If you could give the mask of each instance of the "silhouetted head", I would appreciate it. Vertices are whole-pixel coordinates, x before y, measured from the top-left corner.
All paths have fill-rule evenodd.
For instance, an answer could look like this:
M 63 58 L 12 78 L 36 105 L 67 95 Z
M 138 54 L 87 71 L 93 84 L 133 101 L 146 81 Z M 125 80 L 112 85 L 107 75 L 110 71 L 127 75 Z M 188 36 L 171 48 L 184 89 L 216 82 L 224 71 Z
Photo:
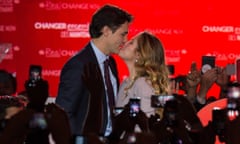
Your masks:
M 42 80 L 36 81 L 35 86 L 27 87 L 26 89 L 27 95 L 29 102 L 27 107 L 30 108 L 31 108 L 37 111 L 42 111 L 44 109 L 45 103 L 49 95 L 49 89 L 48 82 L 44 80 L 40 79 Z
M 16 93 L 16 78 L 10 73 L 5 70 L 0 70 L 0 94 L 1 96 L 6 95 L 12 95 Z

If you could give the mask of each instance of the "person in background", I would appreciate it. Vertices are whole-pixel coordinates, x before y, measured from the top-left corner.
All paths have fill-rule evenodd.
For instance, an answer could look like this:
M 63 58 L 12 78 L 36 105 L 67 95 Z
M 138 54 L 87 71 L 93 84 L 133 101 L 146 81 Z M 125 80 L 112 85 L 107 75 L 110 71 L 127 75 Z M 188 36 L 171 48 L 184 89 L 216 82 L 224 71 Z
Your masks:
M 189 74 L 187 74 L 186 79 L 186 95 L 189 100 L 193 103 L 197 111 L 198 111 L 208 103 L 215 99 L 215 100 L 218 98 L 222 98 L 226 97 L 226 92 L 227 86 L 230 81 L 229 77 L 226 72 L 226 68 L 224 68 L 216 67 L 207 71 L 203 74 L 201 74 L 200 70 L 198 70 L 195 62 L 193 62 L 191 66 L 191 69 Z M 220 87 L 220 92 L 219 96 L 215 95 L 216 96 L 212 96 L 207 99 L 207 94 L 209 90 L 215 83 Z
M 69 121 L 65 111 L 55 104 L 52 103 L 45 106 L 45 102 L 48 96 L 48 88 L 49 90 L 48 84 L 42 81 L 37 81 L 33 85 L 26 87 L 26 91 L 29 102 L 27 104 L 26 108 L 25 108 L 14 115 L 9 119 L 0 138 L 1 143 L 14 144 L 23 144 L 21 143 L 30 144 L 49 144 L 51 136 L 55 144 L 72 144 L 72 138 Z M 18 99 L 20 97 L 14 97 Z
M 25 105 L 26 107 L 28 104 L 28 108 L 31 105 L 36 106 L 34 105 L 41 103 L 39 104 L 43 107 L 42 108 L 38 108 L 40 110 L 41 112 L 44 108 L 44 106 L 42 102 L 43 100 L 45 103 L 46 100 L 49 96 L 48 89 L 49 85 L 47 80 L 43 79 L 42 74 L 42 67 L 41 65 L 31 64 L 29 67 L 29 75 L 27 80 L 25 81 L 24 86 L 24 90 L 18 93 L 17 97 L 19 97 L 19 98 Z M 27 90 L 28 91 L 30 89 L 35 87 L 36 85 L 41 86 L 42 86 L 43 90 L 42 92 L 39 92 L 44 95 L 37 94 L 41 96 L 37 96 L 39 97 L 33 96 L 35 97 L 34 99 L 31 95 L 29 98 Z M 43 87 L 44 85 L 47 89 L 47 92 Z M 29 101 L 31 101 L 30 105 L 29 102 Z M 46 92 L 45 93 L 45 94 L 42 93 Z M 37 108 L 34 108 L 36 110 Z M 38 101 L 41 100 L 42 100 L 42 101 Z M 36 104 L 31 104 L 34 103 Z M 29 100 L 30 99 L 32 100 Z
M 91 20 L 89 29 L 91 40 L 82 50 L 70 59 L 67 62 L 62 69 L 60 79 L 58 94 L 56 98 L 56 103 L 64 109 L 67 113 L 70 121 L 72 133 L 76 138 L 77 143 L 82 143 L 86 140 L 85 138 L 89 135 L 95 134 L 96 136 L 106 140 L 106 137 L 111 133 L 112 127 L 112 106 L 116 98 L 119 83 L 116 63 L 111 54 L 118 54 L 120 49 L 127 40 L 128 31 L 129 25 L 133 19 L 132 15 L 118 7 L 113 5 L 105 5 L 95 12 Z M 110 78 L 113 92 L 109 93 L 107 91 L 112 89 L 107 87 L 108 81 L 104 79 L 107 74 L 105 74 L 104 65 L 106 59 L 110 66 L 106 70 L 110 71 Z
M 208 123 L 204 128 L 204 129 L 200 135 L 201 139 L 199 139 L 199 144 L 213 144 L 218 143 L 235 144 L 239 143 L 239 138 L 240 130 L 239 126 L 240 122 L 239 110 L 240 112 L 240 85 L 237 81 L 233 81 L 228 83 L 226 90 L 226 101 L 227 99 L 226 105 L 221 108 L 217 109 L 213 109 L 211 114 L 211 118 L 208 122 Z
M 4 96 L 4 95 L 8 96 L 15 95 L 17 87 L 17 85 L 16 78 L 10 73 L 5 70 L 1 69 L 0 72 L 0 96 Z
M 9 119 L 13 116 L 19 112 L 24 109 L 24 105 L 20 100 L 18 97 L 10 96 L 9 96 L 3 95 L 5 96 L 0 96 L 0 136 L 5 127 Z

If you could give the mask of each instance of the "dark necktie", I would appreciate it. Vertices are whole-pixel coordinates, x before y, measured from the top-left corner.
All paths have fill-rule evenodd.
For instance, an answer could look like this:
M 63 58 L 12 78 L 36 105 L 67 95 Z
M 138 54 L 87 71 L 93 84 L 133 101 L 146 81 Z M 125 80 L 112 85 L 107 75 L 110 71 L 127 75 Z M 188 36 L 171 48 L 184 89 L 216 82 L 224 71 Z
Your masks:
M 112 113 L 113 111 L 111 110 L 113 110 L 115 103 L 114 96 L 113 87 L 111 82 L 109 69 L 110 67 L 109 63 L 109 59 L 106 59 L 104 62 L 104 74 L 105 82 L 107 87 L 107 91 L 109 106 Z

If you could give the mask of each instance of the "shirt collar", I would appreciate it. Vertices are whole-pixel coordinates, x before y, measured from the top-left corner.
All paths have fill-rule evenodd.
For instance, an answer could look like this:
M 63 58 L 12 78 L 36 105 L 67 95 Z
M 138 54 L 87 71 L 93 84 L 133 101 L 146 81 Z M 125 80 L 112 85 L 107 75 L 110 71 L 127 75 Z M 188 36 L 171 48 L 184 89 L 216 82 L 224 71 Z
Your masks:
M 110 57 L 106 55 L 97 48 L 95 44 L 91 41 L 90 43 L 97 58 L 98 63 L 100 64 L 104 62 L 105 60 L 109 58 Z

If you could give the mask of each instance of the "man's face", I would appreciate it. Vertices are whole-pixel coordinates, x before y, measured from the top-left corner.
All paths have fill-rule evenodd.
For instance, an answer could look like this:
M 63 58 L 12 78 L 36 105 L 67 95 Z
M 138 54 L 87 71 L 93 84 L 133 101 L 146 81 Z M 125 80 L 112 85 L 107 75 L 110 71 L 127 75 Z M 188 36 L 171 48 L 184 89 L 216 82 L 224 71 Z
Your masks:
M 120 26 L 114 33 L 110 33 L 108 37 L 108 54 L 118 54 L 120 49 L 125 43 L 127 40 L 127 36 L 128 32 L 129 24 L 130 23 L 126 22 Z
M 31 78 L 35 80 L 39 79 L 40 77 L 40 73 L 37 71 L 32 71 L 31 74 Z
M 125 61 L 131 61 L 135 62 L 135 60 L 136 60 L 138 56 L 137 56 L 138 54 L 136 50 L 137 48 L 137 37 L 134 37 L 134 38 L 125 43 L 125 45 L 121 48 L 119 52 L 119 56 Z

